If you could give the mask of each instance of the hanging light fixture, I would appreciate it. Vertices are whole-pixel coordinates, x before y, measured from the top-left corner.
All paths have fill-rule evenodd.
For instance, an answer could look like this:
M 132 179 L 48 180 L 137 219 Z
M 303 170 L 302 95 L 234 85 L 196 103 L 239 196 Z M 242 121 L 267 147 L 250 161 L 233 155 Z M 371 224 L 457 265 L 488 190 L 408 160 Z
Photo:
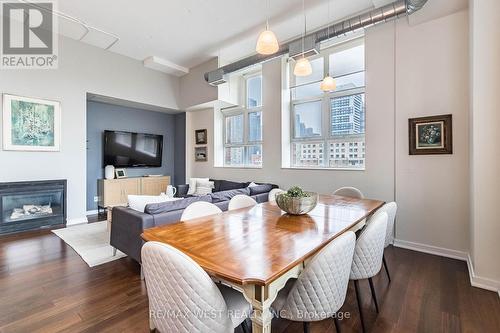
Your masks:
M 312 69 L 311 65 L 309 61 L 305 56 L 304 47 L 306 31 L 306 21 L 305 4 L 305 0 L 303 0 L 302 3 L 304 19 L 304 32 L 302 38 L 302 58 L 299 59 L 296 63 L 294 69 L 294 75 L 297 76 L 307 76 L 311 74 L 312 74 Z
M 270 0 L 267 1 L 267 6 L 266 27 L 264 31 L 260 33 L 257 41 L 256 48 L 257 53 L 264 55 L 270 55 L 276 53 L 279 49 L 279 44 L 277 40 L 276 36 L 269 28 L 269 20 L 270 4 Z
M 326 76 L 323 80 L 320 85 L 320 89 L 325 92 L 328 92 L 336 90 L 336 80 L 332 77 L 331 77 L 329 71 Z M 328 0 L 328 21 L 330 22 L 331 17 L 330 16 L 330 0 Z M 328 23 L 328 40 L 330 37 L 330 23 Z

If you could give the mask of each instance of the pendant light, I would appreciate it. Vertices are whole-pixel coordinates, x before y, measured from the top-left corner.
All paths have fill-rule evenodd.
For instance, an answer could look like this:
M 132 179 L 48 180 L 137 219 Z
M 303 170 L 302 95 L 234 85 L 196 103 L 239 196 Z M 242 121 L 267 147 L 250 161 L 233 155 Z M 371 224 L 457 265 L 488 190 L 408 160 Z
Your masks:
M 257 53 L 264 55 L 270 55 L 276 53 L 279 49 L 279 44 L 277 40 L 276 36 L 269 28 L 269 20 L 270 4 L 270 0 L 267 0 L 267 7 L 266 26 L 265 31 L 261 32 L 259 36 L 257 41 L 256 48 Z
M 306 21 L 305 4 L 305 0 L 303 0 L 302 3 L 304 19 L 304 32 L 302 38 L 302 58 L 299 59 L 296 63 L 294 69 L 294 75 L 297 76 L 307 76 L 311 74 L 312 74 L 312 69 L 311 65 L 309 61 L 305 56 L 304 51 L 304 47 L 306 31 Z
M 336 89 L 336 80 L 332 77 L 331 77 L 329 71 L 326 76 L 323 80 L 320 85 L 320 89 L 325 92 L 329 92 L 337 90 Z M 328 17 L 329 23 L 330 21 L 330 0 L 328 0 Z M 328 25 L 328 40 L 330 37 L 330 23 Z

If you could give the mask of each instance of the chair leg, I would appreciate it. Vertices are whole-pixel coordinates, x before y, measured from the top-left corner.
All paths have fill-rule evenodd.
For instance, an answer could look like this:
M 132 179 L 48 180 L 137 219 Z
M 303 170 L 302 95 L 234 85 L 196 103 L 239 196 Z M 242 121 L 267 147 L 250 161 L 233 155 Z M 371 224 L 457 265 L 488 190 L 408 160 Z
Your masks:
M 340 325 L 339 321 L 337 317 L 337 315 L 336 313 L 334 317 L 333 317 L 336 330 L 336 333 L 341 333 Z
M 354 280 L 355 292 L 358 306 L 361 324 L 362 326 L 362 331 L 363 333 L 366 331 L 365 326 L 362 309 L 360 296 L 358 280 Z
M 304 333 L 309 333 L 309 322 L 303 322 L 303 325 Z
M 243 333 L 250 333 L 248 325 L 245 319 L 241 324 L 240 326 L 241 326 Z
M 385 255 L 383 255 L 383 264 L 389 281 L 390 284 L 391 282 L 391 277 L 389 272 L 387 263 L 385 257 Z
M 376 312 L 379 313 L 379 309 L 377 300 L 372 278 L 369 278 L 369 283 L 372 296 L 375 304 Z

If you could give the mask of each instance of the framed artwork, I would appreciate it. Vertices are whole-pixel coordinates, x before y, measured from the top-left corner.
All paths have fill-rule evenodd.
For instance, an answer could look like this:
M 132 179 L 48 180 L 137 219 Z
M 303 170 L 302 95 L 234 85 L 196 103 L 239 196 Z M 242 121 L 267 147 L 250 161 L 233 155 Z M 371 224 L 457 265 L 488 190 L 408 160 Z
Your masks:
M 207 129 L 202 129 L 198 130 L 195 130 L 195 140 L 196 144 L 207 144 Z
M 5 94 L 3 96 L 3 147 L 5 150 L 28 151 L 60 151 L 61 117 L 60 103 L 56 101 L 52 101 Z
M 452 154 L 452 114 L 444 115 L 415 118 L 409 119 L 409 155 L 415 155 L 444 154 Z
M 206 146 L 202 147 L 195 147 L 195 161 L 198 162 L 204 162 L 208 161 L 207 148 Z
M 116 178 L 120 179 L 121 178 L 125 178 L 127 177 L 126 172 L 126 170 L 122 168 L 117 168 L 119 169 L 115 169 Z

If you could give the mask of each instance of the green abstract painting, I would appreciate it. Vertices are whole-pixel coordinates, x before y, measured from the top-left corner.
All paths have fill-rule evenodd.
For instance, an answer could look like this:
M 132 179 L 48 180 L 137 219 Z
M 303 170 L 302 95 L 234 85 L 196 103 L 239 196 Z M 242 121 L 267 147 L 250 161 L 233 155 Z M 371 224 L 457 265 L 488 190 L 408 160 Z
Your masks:
M 11 100 L 11 132 L 12 144 L 24 146 L 46 146 L 50 147 L 54 146 L 55 129 L 54 128 L 55 121 L 54 106 L 17 100 Z
M 3 94 L 3 150 L 33 151 L 60 151 L 61 127 L 61 113 L 60 102 L 42 99 Z

